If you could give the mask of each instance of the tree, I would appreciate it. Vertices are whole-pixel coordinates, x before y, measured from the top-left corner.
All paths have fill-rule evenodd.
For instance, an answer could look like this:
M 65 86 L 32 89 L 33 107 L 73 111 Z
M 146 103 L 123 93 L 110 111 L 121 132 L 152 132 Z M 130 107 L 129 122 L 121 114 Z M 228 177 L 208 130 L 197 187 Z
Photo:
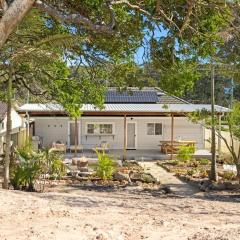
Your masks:
M 232 111 L 231 112 L 227 114 L 226 118 L 228 127 L 228 129 L 230 136 L 230 144 L 227 140 L 221 133 L 221 136 L 220 137 L 222 138 L 228 149 L 231 154 L 231 155 L 236 166 L 237 172 L 237 176 L 240 183 L 240 144 L 237 150 L 234 144 L 234 141 L 236 141 L 240 142 L 240 127 L 239 129 L 240 123 L 240 102 L 236 102 L 233 107 Z
M 62 56 L 65 49 L 73 45 L 75 41 L 80 39 L 76 36 L 72 36 L 62 31 L 62 29 L 55 26 L 51 29 L 46 26 L 46 18 L 37 12 L 30 14 L 20 27 L 17 32 L 12 35 L 1 54 L 0 71 L 1 75 L 0 82 L 3 90 L 6 85 L 8 89 L 7 99 L 2 93 L 2 99 L 8 102 L 7 119 L 7 130 L 5 160 L 4 183 L 4 188 L 8 189 L 9 175 L 10 151 L 11 129 L 11 112 L 13 91 L 17 90 L 22 101 L 24 97 L 23 93 L 28 90 L 35 100 L 41 98 L 41 101 L 56 101 L 62 104 L 71 116 L 79 114 L 80 106 L 88 100 L 92 104 L 100 106 L 103 101 L 103 93 L 104 85 L 90 83 L 91 78 L 82 72 L 81 76 L 76 75 L 76 71 L 71 71 L 63 60 Z M 39 28 L 31 35 L 29 35 L 29 25 L 36 23 Z
M 240 182 L 240 144 L 237 150 L 235 144 L 236 141 L 240 142 L 240 127 L 239 129 L 240 123 L 240 102 L 235 102 L 233 109 L 224 115 L 224 119 L 226 122 L 226 127 L 220 131 L 217 125 L 217 119 L 215 119 L 215 129 L 217 129 L 215 133 L 218 136 L 222 139 L 228 149 L 230 154 L 231 154 L 233 161 L 236 166 L 237 172 L 237 177 Z M 211 113 L 205 110 L 202 110 L 189 115 L 190 119 L 194 122 L 199 122 L 203 123 L 206 128 L 210 128 L 211 126 Z M 229 134 L 230 140 L 225 136 L 224 132 L 228 132 Z
M 81 45 L 65 53 L 77 64 L 82 60 L 82 64 L 93 65 L 101 62 L 114 67 L 116 65 L 121 66 L 122 72 L 132 64 L 131 70 L 134 76 L 133 55 L 141 45 L 144 50 L 142 62 L 150 64 L 151 68 L 146 74 L 150 76 L 147 81 L 156 84 L 165 90 L 176 95 L 180 95 L 192 89 L 195 81 L 199 78 L 196 68 L 198 61 L 214 54 L 223 43 L 226 35 L 231 35 L 236 32 L 237 16 L 236 11 L 240 9 L 238 1 L 217 1 L 213 2 L 188 0 L 184 1 L 151 0 L 147 1 L 113 0 L 78 0 L 74 1 L 64 0 L 34 0 L 26 0 L 22 1 L 16 0 L 5 1 L 1 0 L 3 12 L 0 21 L 0 28 L 4 25 L 5 30 L 0 35 L 3 44 L 11 32 L 13 32 L 13 28 L 8 26 L 8 22 L 13 27 L 19 25 L 28 10 L 37 9 L 48 15 L 50 24 L 60 23 L 64 31 L 81 36 Z M 117 86 L 122 87 L 119 80 Z M 127 85 L 123 79 L 123 86 Z M 128 73 L 126 77 L 132 75 Z M 129 77 L 127 82 L 131 82 Z

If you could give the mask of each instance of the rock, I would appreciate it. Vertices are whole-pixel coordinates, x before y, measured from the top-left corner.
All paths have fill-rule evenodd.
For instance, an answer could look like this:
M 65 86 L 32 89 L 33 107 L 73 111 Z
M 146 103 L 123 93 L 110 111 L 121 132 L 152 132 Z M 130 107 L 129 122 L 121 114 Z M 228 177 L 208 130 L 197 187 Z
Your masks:
M 151 174 L 147 173 L 142 173 L 141 176 L 141 181 L 147 183 L 156 183 L 157 181 Z
M 117 172 L 113 174 L 113 179 L 117 181 L 126 181 L 130 182 L 131 181 L 128 174 L 123 173 L 119 172 Z
M 55 187 L 59 184 L 56 182 L 51 182 L 50 188 L 51 187 Z
M 88 172 L 80 172 L 78 175 L 81 177 L 88 177 L 92 175 L 94 173 Z
M 211 190 L 218 190 L 216 191 L 226 190 L 226 186 L 225 183 L 213 183 L 209 186 Z
M 170 186 L 164 186 L 159 189 L 162 191 L 164 191 L 164 193 L 168 194 L 173 192 Z
M 208 180 L 200 182 L 199 187 L 200 190 L 203 191 L 209 191 L 210 190 L 210 186 L 213 184 Z
M 130 171 L 129 176 L 131 180 L 131 181 L 136 182 L 137 181 L 141 181 L 141 173 L 135 172 L 131 172 Z
M 77 162 L 77 164 L 78 168 L 86 168 L 88 166 L 88 162 L 87 158 L 84 157 L 80 158 Z
M 78 158 L 72 158 L 72 165 L 75 165 L 76 167 L 78 160 Z
M 79 171 L 82 172 L 88 172 L 88 167 L 80 167 L 78 166 Z
M 79 171 L 72 171 L 72 175 L 73 177 L 77 177 L 79 173 Z
M 226 182 L 225 185 L 226 189 L 229 190 L 233 190 L 240 189 L 240 184 L 234 184 L 230 182 Z

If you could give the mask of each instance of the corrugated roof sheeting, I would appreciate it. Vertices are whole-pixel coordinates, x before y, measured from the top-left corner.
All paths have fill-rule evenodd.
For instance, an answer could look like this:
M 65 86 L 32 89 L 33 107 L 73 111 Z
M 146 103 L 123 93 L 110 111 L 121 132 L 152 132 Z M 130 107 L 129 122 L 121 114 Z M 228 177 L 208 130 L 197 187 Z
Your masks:
M 168 113 L 174 112 L 178 113 L 185 112 L 185 113 L 189 112 L 193 112 L 203 110 L 211 111 L 211 105 L 205 104 L 149 104 L 105 104 L 103 109 L 101 110 L 90 104 L 87 104 L 82 107 L 81 111 L 86 112 L 124 112 L 128 113 L 135 112 L 151 112 Z M 27 112 L 25 111 L 32 112 L 63 112 L 64 110 L 62 106 L 58 104 L 26 104 L 18 108 L 18 112 Z M 228 112 L 230 109 L 216 105 L 215 106 L 215 112 Z

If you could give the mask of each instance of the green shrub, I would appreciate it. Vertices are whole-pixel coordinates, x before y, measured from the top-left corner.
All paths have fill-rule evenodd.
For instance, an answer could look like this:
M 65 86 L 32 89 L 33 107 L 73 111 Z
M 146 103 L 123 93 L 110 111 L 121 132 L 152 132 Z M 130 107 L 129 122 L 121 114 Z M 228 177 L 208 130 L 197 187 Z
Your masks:
M 223 179 L 227 180 L 232 181 L 236 179 L 236 174 L 233 172 L 224 172 L 222 176 L 223 178 Z
M 34 189 L 34 181 L 40 176 L 41 172 L 41 167 L 40 162 L 36 159 L 32 158 L 34 159 L 26 159 L 20 162 L 20 164 L 16 165 L 13 170 L 11 174 L 11 184 L 13 185 L 14 189 L 18 190 L 22 188 L 23 189 L 25 189 L 29 191 L 33 191 Z
M 192 155 L 193 155 L 195 151 L 195 147 L 191 146 L 180 146 L 178 151 L 177 154 L 177 159 L 178 159 L 185 162 L 189 161 L 192 157 Z
M 36 178 L 40 176 L 41 172 L 41 164 L 39 160 L 39 155 L 33 151 L 32 145 L 31 142 L 27 142 L 25 145 L 20 148 L 19 147 L 16 151 L 17 158 L 18 160 L 18 164 L 15 164 L 11 169 L 11 175 L 10 179 L 11 183 L 15 190 L 16 189 L 25 189 L 29 191 L 33 191 L 34 189 L 34 182 Z
M 57 178 L 59 179 L 64 175 L 66 174 L 66 167 L 60 154 L 58 153 L 49 151 L 49 149 L 45 149 L 42 153 L 42 158 L 41 156 L 43 174 L 47 174 L 52 178 L 57 179 Z
M 210 164 L 210 160 L 209 159 L 201 158 L 196 161 L 198 161 L 200 165 L 206 165 Z
M 111 179 L 113 174 L 115 170 L 115 165 L 113 159 L 103 151 L 103 152 L 98 151 L 96 150 L 97 155 L 98 159 L 98 164 L 96 170 L 96 172 L 97 176 L 104 180 Z
M 55 179 L 58 177 L 60 178 L 65 172 L 65 166 L 62 161 L 59 155 L 48 150 L 41 151 L 37 152 L 34 151 L 31 143 L 27 142 L 23 147 L 16 149 L 16 155 L 19 162 L 13 166 L 11 170 L 11 175 L 10 180 L 13 187 L 17 190 L 22 189 L 30 191 L 34 191 L 34 184 L 37 179 L 45 178 L 46 174 Z
M 189 169 L 189 171 L 188 169 L 186 174 L 189 176 L 191 176 L 195 174 L 195 170 L 193 169 Z

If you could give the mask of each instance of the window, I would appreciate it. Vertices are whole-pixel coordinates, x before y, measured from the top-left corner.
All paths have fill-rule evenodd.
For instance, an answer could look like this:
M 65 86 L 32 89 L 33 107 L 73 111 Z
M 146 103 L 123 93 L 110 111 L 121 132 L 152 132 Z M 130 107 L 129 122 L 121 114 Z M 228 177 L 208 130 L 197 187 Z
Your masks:
M 160 123 L 148 123 L 147 126 L 147 135 L 162 135 L 162 124 Z
M 148 123 L 147 126 L 147 135 L 154 135 L 154 123 Z
M 94 134 L 94 124 L 87 124 L 87 133 L 90 134 Z
M 100 124 L 100 134 L 112 134 L 113 130 L 112 132 L 113 128 L 112 130 L 112 124 Z
M 94 124 L 90 123 L 92 124 L 87 124 L 87 134 L 97 134 L 95 135 L 99 134 L 101 135 L 108 134 L 113 134 L 113 124 Z

